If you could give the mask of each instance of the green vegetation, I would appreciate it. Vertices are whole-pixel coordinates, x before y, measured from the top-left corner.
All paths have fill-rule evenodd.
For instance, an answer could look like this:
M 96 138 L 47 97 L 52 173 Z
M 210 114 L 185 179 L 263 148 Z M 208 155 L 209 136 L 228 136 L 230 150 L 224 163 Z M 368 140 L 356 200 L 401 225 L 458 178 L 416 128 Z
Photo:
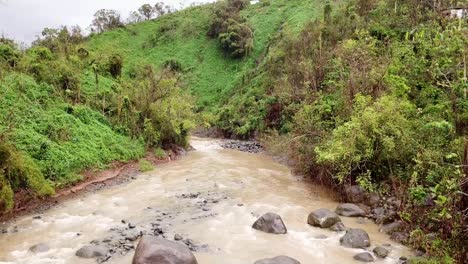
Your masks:
M 149 161 L 145 159 L 141 159 L 139 162 L 139 170 L 142 172 L 146 172 L 150 171 L 154 169 L 153 165 Z
M 230 94 L 263 59 L 273 38 L 277 35 L 279 29 L 286 27 L 297 33 L 302 29 L 305 22 L 318 15 L 321 11 L 321 4 L 314 0 L 293 0 L 289 1 L 271 1 L 256 5 L 249 5 L 239 12 L 253 30 L 253 48 L 249 55 L 240 59 L 230 58 L 222 49 L 218 40 L 207 36 L 212 20 L 216 6 L 212 5 L 198 6 L 162 16 L 155 20 L 151 20 L 136 24 L 131 24 L 119 29 L 92 36 L 86 44 L 86 49 L 97 54 L 112 51 L 119 53 L 124 59 L 123 76 L 132 76 L 136 68 L 141 65 L 150 64 L 157 68 L 161 68 L 169 62 L 175 62 L 179 67 L 179 72 L 182 73 L 181 80 L 185 85 L 196 97 L 198 110 L 204 110 L 214 113 L 219 103 L 229 96 Z M 89 73 L 86 82 L 94 85 L 93 73 Z
M 210 37 L 218 39 L 224 51 L 230 56 L 234 58 L 240 58 L 249 54 L 253 48 L 253 34 L 252 30 L 245 20 L 240 14 L 240 11 L 246 7 L 251 2 L 244 0 L 229 0 L 226 2 L 218 2 L 213 15 L 211 24 L 208 33 Z
M 307 23 L 298 35 L 292 30 L 283 29 L 270 45 L 268 54 L 258 68 L 233 90 L 227 102 L 219 111 L 217 124 L 226 134 L 246 138 L 260 132 L 266 132 L 265 142 L 283 151 L 288 148 L 288 154 L 299 172 L 308 174 L 320 181 L 336 186 L 358 184 L 370 191 L 395 195 L 404 202 L 399 216 L 414 230 L 409 241 L 412 245 L 437 258 L 452 258 L 458 261 L 464 259 L 467 249 L 464 242 L 468 237 L 466 232 L 467 178 L 468 105 L 466 75 L 467 19 L 449 19 L 441 10 L 450 6 L 446 2 L 437 8 L 414 1 L 384 1 L 358 0 L 345 2 L 342 6 L 325 3 L 322 17 L 313 19 Z M 424 235 L 418 236 L 416 230 L 423 230 Z M 427 207 L 428 198 L 434 204 Z
M 304 0 L 261 0 L 257 5 L 241 0 L 229 0 L 213 4 L 194 7 L 173 13 L 159 4 L 142 6 L 128 26 L 121 23 L 119 14 L 109 10 L 97 11 L 94 25 L 96 34 L 83 38 L 79 29 L 45 29 L 42 36 L 29 50 L 21 51 L 10 40 L 0 40 L 0 137 L 4 138 L 2 147 L 12 158 L 0 158 L 0 210 L 10 210 L 14 193 L 26 189 L 33 195 L 50 195 L 53 188 L 80 180 L 79 171 L 88 167 L 103 167 L 112 160 L 140 159 L 147 149 L 155 149 L 155 157 L 163 158 L 163 149 L 176 145 L 186 146 L 190 129 L 196 126 L 216 126 L 228 137 L 248 138 L 260 134 L 272 151 L 276 148 L 287 154 L 298 172 L 310 175 L 318 181 L 340 188 L 356 183 L 373 192 L 396 195 L 403 202 L 398 215 L 412 230 L 408 244 L 424 251 L 435 259 L 415 259 L 413 263 L 459 263 L 467 256 L 468 150 L 467 19 L 450 18 L 446 11 L 452 6 L 466 4 L 466 1 L 366 0 L 332 1 Z M 141 160 L 140 166 L 144 171 L 146 160 Z
M 166 153 L 163 149 L 159 148 L 157 148 L 154 150 L 154 154 L 157 159 L 162 159 L 166 158 L 167 154 Z

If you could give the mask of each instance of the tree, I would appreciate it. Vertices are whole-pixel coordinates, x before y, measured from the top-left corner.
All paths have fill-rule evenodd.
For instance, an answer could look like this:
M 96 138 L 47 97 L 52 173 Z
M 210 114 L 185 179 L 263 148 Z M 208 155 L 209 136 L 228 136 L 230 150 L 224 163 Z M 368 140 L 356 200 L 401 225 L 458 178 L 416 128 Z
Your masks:
M 150 4 L 143 4 L 138 10 L 139 14 L 143 17 L 146 19 L 144 20 L 150 20 L 154 15 L 156 11 L 155 7 L 154 9 Z
M 100 33 L 116 28 L 125 26 L 121 20 L 121 16 L 117 11 L 108 9 L 101 9 L 94 14 L 94 19 L 91 26 L 92 31 Z
M 132 11 L 132 13 L 131 11 L 127 20 L 128 25 L 129 24 L 141 22 L 145 19 L 136 11 Z
M 163 2 L 160 2 L 156 3 L 153 9 L 157 17 L 162 16 L 166 14 L 168 14 L 172 12 L 172 10 L 170 6 L 168 5 L 164 5 L 164 3 Z

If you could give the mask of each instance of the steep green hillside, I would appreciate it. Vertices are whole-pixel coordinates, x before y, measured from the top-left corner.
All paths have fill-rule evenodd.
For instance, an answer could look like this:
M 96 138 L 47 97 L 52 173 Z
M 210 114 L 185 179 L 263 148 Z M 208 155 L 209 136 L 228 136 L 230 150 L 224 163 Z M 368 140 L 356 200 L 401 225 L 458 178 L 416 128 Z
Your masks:
M 245 76 L 261 62 L 272 40 L 278 37 L 283 28 L 289 28 L 292 32 L 299 33 L 306 21 L 317 18 L 322 15 L 322 1 L 312 0 L 298 0 L 282 1 L 263 1 L 258 4 L 248 6 L 242 13 L 254 31 L 254 50 L 248 57 L 241 59 L 231 59 L 220 49 L 217 41 L 208 37 L 207 34 L 212 14 L 213 5 L 208 5 L 191 8 L 150 21 L 128 26 L 124 29 L 120 29 L 98 35 L 91 38 L 87 45 L 92 52 L 105 52 L 112 51 L 123 55 L 124 63 L 124 74 L 129 75 L 136 66 L 147 63 L 160 67 L 170 60 L 174 60 L 181 64 L 184 74 L 182 79 L 198 98 L 198 105 L 202 107 L 206 106 L 210 108 L 217 105 L 221 99 L 240 83 Z

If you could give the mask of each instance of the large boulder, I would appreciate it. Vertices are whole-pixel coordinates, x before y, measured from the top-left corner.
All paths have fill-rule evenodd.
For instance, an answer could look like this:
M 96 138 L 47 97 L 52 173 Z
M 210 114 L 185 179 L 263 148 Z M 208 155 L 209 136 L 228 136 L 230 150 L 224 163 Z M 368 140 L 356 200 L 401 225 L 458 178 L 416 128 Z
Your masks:
M 349 203 L 345 203 L 343 204 L 339 204 L 335 211 L 338 215 L 349 217 L 362 217 L 366 215 L 365 211 L 355 204 Z
M 107 247 L 98 245 L 88 245 L 84 246 L 77 251 L 75 255 L 81 258 L 89 259 L 94 258 L 106 256 L 109 252 L 109 250 Z
M 312 225 L 313 226 L 317 226 L 323 228 L 329 228 L 335 224 L 339 222 L 341 222 L 341 220 L 337 214 L 327 209 L 321 208 L 310 213 L 308 217 L 308 224 Z
M 144 236 L 140 241 L 136 249 L 132 264 L 192 264 L 198 264 L 195 257 L 186 245 L 178 242 L 171 241 L 161 238 L 156 237 Z
M 365 262 L 372 262 L 374 261 L 374 257 L 369 253 L 368 252 L 364 252 L 362 253 L 356 254 L 353 258 L 358 261 Z
M 280 216 L 274 213 L 266 213 L 258 219 L 256 221 L 252 226 L 252 228 L 268 233 L 277 234 L 285 234 L 287 233 L 287 229 L 285 225 Z
M 278 257 L 262 259 L 255 262 L 254 264 L 300 264 L 300 262 L 292 258 L 285 256 L 278 256 Z
M 362 248 L 369 247 L 371 243 L 370 244 L 370 239 L 368 233 L 361 229 L 355 228 L 353 229 L 348 229 L 346 233 L 340 240 L 341 245 L 352 248 Z
M 352 185 L 350 186 L 346 186 L 344 192 L 345 190 L 345 194 L 347 202 L 354 203 L 361 203 L 366 201 L 367 192 L 361 187 L 357 185 Z

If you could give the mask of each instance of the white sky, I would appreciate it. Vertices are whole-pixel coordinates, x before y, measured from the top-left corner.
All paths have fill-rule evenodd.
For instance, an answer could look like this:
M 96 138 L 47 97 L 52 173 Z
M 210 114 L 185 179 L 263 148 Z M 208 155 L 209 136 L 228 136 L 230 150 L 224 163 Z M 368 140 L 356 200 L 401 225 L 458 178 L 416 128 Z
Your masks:
M 41 32 L 44 27 L 55 28 L 62 25 L 70 26 L 78 25 L 85 29 L 91 24 L 93 15 L 97 10 L 105 8 L 119 11 L 125 21 L 130 12 L 136 10 L 143 4 L 148 3 L 153 5 L 157 2 L 161 1 L 176 8 L 185 7 L 193 3 L 210 2 L 214 0 L 0 0 L 0 35 L 14 39 L 19 43 L 23 42 L 28 44 L 34 40 Z

